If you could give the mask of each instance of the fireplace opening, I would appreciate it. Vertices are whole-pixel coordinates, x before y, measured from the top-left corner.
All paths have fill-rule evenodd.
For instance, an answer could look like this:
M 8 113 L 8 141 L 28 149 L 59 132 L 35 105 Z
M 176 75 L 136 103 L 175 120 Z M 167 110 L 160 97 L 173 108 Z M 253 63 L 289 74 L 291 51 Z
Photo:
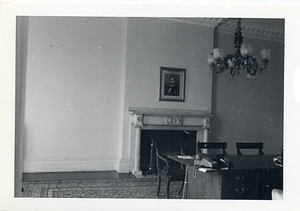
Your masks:
M 166 156 L 170 154 L 180 154 L 182 149 L 185 154 L 190 155 L 194 155 L 196 152 L 196 141 L 197 131 L 169 130 L 142 130 L 141 133 L 140 164 L 140 168 L 143 175 L 148 174 L 156 174 L 155 146 L 157 147 L 160 153 Z M 175 162 L 170 165 L 175 166 L 179 164 Z

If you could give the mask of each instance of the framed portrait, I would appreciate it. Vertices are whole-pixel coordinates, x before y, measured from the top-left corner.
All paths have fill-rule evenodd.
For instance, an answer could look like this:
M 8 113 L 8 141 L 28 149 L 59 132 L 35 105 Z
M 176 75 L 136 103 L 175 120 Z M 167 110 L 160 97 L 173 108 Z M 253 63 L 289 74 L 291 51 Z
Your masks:
M 171 101 L 184 102 L 185 100 L 185 85 L 186 69 L 180 68 L 164 67 L 160 67 L 160 84 L 159 97 L 159 101 Z

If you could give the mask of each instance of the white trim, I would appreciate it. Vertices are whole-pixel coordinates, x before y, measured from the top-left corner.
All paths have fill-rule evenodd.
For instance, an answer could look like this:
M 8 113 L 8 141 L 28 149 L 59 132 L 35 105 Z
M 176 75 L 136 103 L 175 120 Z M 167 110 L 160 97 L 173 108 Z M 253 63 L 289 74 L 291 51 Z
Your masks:
M 116 169 L 118 173 L 126 173 L 130 172 L 130 161 L 129 157 L 128 159 L 120 158 L 120 156 L 117 160 L 116 165 Z
M 24 163 L 24 173 L 35 172 L 63 172 L 86 171 L 105 171 L 116 170 L 117 157 L 113 156 L 105 156 L 99 157 L 101 156 L 87 157 L 75 157 L 60 157 L 59 158 L 53 157 L 47 157 L 33 158 L 35 159 L 29 158 L 25 158 Z

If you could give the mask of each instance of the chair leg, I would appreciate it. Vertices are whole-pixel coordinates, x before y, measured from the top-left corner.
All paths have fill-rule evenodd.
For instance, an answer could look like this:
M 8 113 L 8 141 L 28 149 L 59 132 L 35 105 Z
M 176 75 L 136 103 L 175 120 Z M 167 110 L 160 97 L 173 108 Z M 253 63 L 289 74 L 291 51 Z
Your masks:
M 158 187 L 157 196 L 159 196 L 160 189 L 161 183 L 161 179 L 158 175 Z
M 178 194 L 179 196 L 182 190 L 183 190 L 184 182 L 183 180 L 181 186 L 181 187 Z
M 170 184 L 171 180 L 168 179 L 167 186 L 167 199 L 169 199 L 169 192 Z

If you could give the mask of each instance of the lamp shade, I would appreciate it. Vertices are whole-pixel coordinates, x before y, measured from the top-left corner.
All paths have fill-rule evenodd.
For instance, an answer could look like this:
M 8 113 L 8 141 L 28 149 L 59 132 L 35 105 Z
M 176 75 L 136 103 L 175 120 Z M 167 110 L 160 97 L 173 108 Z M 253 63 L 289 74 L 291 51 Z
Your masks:
M 228 62 L 229 67 L 232 68 L 234 67 L 234 62 L 233 64 L 232 60 L 229 59 Z
M 213 59 L 213 54 L 212 53 L 208 55 L 207 61 L 210 66 L 214 64 L 215 62 L 214 57 Z
M 260 52 L 262 60 L 266 59 L 269 60 L 271 59 L 271 49 L 262 49 Z
M 216 59 L 221 59 L 223 56 L 223 50 L 218 48 L 214 48 L 216 49 L 213 49 L 213 58 Z
M 250 56 L 252 56 L 253 50 L 252 46 L 250 45 L 252 44 L 242 44 L 241 49 L 240 47 L 240 52 L 243 57 L 246 58 Z

